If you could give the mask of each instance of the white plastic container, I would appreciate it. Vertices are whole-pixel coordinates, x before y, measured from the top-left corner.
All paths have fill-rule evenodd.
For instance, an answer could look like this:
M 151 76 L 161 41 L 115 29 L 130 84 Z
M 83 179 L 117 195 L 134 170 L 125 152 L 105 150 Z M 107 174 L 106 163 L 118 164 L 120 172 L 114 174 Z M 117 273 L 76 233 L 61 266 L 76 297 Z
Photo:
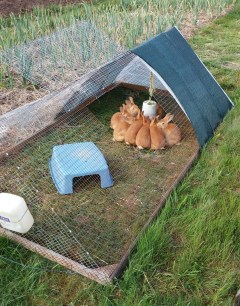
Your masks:
M 154 101 L 146 100 L 145 102 L 144 100 L 142 107 L 142 111 L 144 112 L 144 116 L 149 117 L 151 119 L 155 117 L 156 115 L 157 107 L 157 103 Z
M 10 230 L 21 233 L 25 233 L 29 231 L 32 226 L 34 222 L 34 220 L 27 206 L 25 201 L 22 197 L 8 193 L 0 193 L 0 222 L 1 226 L 9 230 Z

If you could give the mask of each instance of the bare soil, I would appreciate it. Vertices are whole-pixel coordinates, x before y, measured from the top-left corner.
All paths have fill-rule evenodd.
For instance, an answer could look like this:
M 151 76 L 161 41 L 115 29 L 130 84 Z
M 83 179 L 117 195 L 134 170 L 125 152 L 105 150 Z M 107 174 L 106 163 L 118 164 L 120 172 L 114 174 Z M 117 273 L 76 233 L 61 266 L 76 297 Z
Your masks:
M 0 0 L 0 16 L 8 16 L 10 13 L 17 14 L 23 13 L 31 10 L 33 7 L 38 6 L 47 6 L 53 4 L 61 4 L 63 5 L 76 3 L 91 2 L 91 0 L 30 0 L 32 1 L 26 0 Z

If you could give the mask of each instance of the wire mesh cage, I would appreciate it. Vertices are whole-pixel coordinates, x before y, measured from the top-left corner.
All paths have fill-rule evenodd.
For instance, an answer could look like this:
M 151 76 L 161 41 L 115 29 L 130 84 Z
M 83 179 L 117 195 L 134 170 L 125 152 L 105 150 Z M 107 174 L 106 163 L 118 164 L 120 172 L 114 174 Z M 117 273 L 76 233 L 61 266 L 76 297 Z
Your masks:
M 0 116 L 0 162 L 1 166 L 0 185 L 1 192 L 17 194 L 24 198 L 34 218 L 34 226 L 25 234 L 18 234 L 0 227 L 0 234 L 8 237 L 52 260 L 101 283 L 107 283 L 119 274 L 140 233 L 159 211 L 167 197 L 186 172 L 198 154 L 199 146 L 189 119 L 159 76 L 155 73 L 155 86 L 154 99 L 166 112 L 174 115 L 174 123 L 180 128 L 182 136 L 181 144 L 164 150 L 139 150 L 134 146 L 129 146 L 122 142 L 114 142 L 110 121 L 113 114 L 117 112 L 126 99 L 131 96 L 140 109 L 143 101 L 148 99 L 149 82 L 150 70 L 147 64 L 137 56 L 130 52 L 117 52 L 113 54 L 113 58 L 105 64 L 100 60 L 102 66 L 95 68 L 87 63 L 80 74 L 62 88 L 62 81 L 56 86 L 51 83 L 52 72 L 45 76 L 44 86 L 49 86 L 49 91 L 54 87 L 55 91 L 38 100 Z M 64 153 L 65 146 L 84 143 L 94 143 L 98 151 L 91 148 Z M 64 149 L 55 155 L 56 159 L 58 182 L 54 181 L 50 162 L 53 157 L 53 152 L 56 147 Z M 105 165 L 113 182 L 106 188 L 102 185 L 106 175 Z M 91 169 L 82 173 L 77 165 L 79 159 Z M 61 194 L 60 186 L 71 185 L 70 192 Z M 33 81 L 42 79 L 38 76 L 33 78 L 30 75 L 25 76 Z M 26 55 L 31 47 L 37 43 L 28 44 Z M 13 61 L 13 65 L 19 68 L 18 61 Z M 74 73 L 80 71 L 77 64 Z M 45 50 L 44 57 L 51 52 Z M 47 64 L 43 71 L 49 70 Z M 84 23 L 80 27 L 88 25 Z
M 5 49 L 1 54 L 0 58 L 2 62 L 8 65 L 13 70 L 27 80 L 31 81 L 32 84 L 46 89 L 50 92 L 57 89 L 64 87 L 86 73 L 104 64 L 124 51 L 125 50 L 112 39 L 106 35 L 93 24 L 86 21 L 77 21 L 70 27 L 60 29 L 47 36 L 42 37 L 16 46 L 10 49 Z

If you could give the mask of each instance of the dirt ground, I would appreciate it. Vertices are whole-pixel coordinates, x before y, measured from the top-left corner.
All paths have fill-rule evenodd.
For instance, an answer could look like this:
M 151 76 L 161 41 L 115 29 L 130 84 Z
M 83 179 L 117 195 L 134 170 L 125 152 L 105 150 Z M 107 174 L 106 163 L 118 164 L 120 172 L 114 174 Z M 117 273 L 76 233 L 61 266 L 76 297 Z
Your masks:
M 32 1 L 26 0 L 0 0 L 0 16 L 6 16 L 10 14 L 11 13 L 17 14 L 27 12 L 25 11 L 29 11 L 35 6 L 46 6 L 52 4 L 62 4 L 62 5 L 74 3 L 91 2 L 91 0 L 30 0 Z

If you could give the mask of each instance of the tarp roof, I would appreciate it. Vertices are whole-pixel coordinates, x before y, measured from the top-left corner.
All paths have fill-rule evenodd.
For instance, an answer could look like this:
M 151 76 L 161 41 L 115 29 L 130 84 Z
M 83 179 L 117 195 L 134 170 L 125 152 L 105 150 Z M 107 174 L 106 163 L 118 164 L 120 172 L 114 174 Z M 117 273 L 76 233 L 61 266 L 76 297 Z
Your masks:
M 192 124 L 201 147 L 212 137 L 215 130 L 233 104 L 229 98 L 195 53 L 176 27 L 170 30 L 161 34 L 145 42 L 131 51 L 141 58 L 156 71 L 172 90 L 189 118 Z

